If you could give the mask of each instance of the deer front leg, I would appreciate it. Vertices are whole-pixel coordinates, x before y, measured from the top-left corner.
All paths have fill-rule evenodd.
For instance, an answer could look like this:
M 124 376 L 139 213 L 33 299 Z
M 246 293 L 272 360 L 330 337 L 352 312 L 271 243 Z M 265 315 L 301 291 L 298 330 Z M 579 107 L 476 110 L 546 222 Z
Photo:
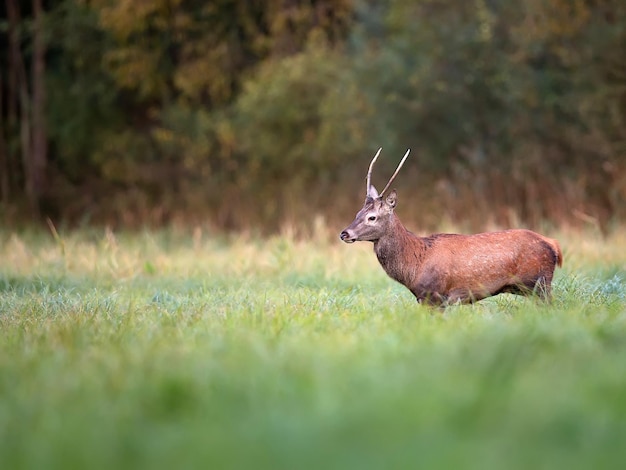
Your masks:
M 448 300 L 448 296 L 445 292 L 444 286 L 437 272 L 428 272 L 423 274 L 413 286 L 407 286 L 415 296 L 419 303 L 433 307 L 441 307 L 445 305 Z
M 453 289 L 448 296 L 447 305 L 452 305 L 457 303 L 466 304 L 470 304 L 489 296 L 490 295 L 487 291 L 479 292 L 473 292 L 468 289 L 463 288 L 459 289 Z
M 412 291 L 415 296 L 418 303 L 424 305 L 432 307 L 443 307 L 447 302 L 447 298 L 439 293 L 437 292 L 426 292 L 422 291 L 417 293 Z

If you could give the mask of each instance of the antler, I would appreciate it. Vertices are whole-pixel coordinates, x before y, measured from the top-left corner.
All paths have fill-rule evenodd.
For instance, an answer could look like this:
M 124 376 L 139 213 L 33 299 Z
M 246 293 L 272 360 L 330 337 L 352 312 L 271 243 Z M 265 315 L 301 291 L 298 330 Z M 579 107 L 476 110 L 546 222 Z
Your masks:
M 371 180 L 371 175 L 374 164 L 376 161 L 382 150 L 382 146 L 377 152 L 370 164 L 369 167 L 366 180 L 366 196 L 370 196 Z
M 410 149 L 408 149 L 405 154 L 394 173 L 391 177 L 387 184 L 381 192 L 380 193 L 379 192 L 380 198 L 390 186 L 399 172 L 410 152 Z M 377 158 L 375 157 L 370 166 L 370 170 L 371 172 L 371 167 L 374 162 Z M 368 174 L 368 182 L 369 180 L 369 172 Z

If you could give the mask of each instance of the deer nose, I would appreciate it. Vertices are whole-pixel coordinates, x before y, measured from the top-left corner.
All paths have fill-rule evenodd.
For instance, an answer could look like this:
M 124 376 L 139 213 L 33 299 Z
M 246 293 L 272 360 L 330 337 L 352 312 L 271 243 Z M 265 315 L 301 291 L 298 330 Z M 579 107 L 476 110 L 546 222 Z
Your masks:
M 340 237 L 341 240 L 347 243 L 351 243 L 355 241 L 355 239 L 351 237 L 352 236 L 348 233 L 349 232 L 345 230 L 341 232 Z

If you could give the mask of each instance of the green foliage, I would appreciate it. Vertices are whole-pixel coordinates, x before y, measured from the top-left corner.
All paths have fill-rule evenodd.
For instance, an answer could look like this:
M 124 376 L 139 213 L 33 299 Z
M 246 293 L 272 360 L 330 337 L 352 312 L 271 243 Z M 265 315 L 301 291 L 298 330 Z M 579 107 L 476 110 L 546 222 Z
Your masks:
M 251 169 L 258 168 L 271 177 L 281 177 L 287 181 L 288 177 L 305 178 L 322 173 L 331 173 L 341 166 L 343 156 L 361 150 L 359 126 L 362 120 L 352 100 L 358 100 L 358 92 L 347 84 L 352 77 L 344 68 L 341 56 L 331 51 L 324 44 L 312 46 L 302 53 L 275 62 L 265 63 L 251 81 L 246 83 L 234 109 L 234 123 L 240 153 L 246 155 Z
M 355 74 L 376 104 L 376 108 L 385 119 L 380 119 L 383 141 L 425 149 L 424 163 L 450 167 L 451 162 L 476 168 L 481 171 L 494 166 L 504 169 L 528 159 L 532 165 L 543 165 L 545 169 L 554 169 L 566 158 L 571 165 L 589 159 L 592 148 L 579 149 L 576 155 L 544 151 L 545 147 L 563 147 L 564 152 L 597 137 L 589 135 L 587 99 L 600 99 L 591 88 L 602 82 L 602 93 L 621 93 L 608 82 L 601 81 L 597 74 L 607 73 L 607 63 L 592 56 L 620 36 L 610 23 L 601 34 L 596 28 L 605 22 L 603 11 L 577 3 L 570 7 L 564 2 L 542 2 L 520 4 L 515 2 L 466 2 L 427 1 L 423 2 L 393 2 L 383 13 L 364 10 L 365 20 L 357 30 L 357 63 L 363 68 Z M 613 140 L 606 126 L 599 126 L 606 131 L 605 144 L 615 146 L 611 152 L 602 155 L 606 158 L 620 157 L 619 140 Z M 530 148 L 536 154 L 541 158 L 528 157 Z M 614 107 L 607 100 L 603 107 Z
M 0 413 L 0 453 L 4 465 L 13 468 L 169 468 L 173 466 L 235 468 L 365 468 L 398 467 L 523 469 L 545 465 L 578 469 L 619 467 L 626 456 L 622 443 L 626 437 L 624 395 L 626 312 L 624 236 L 601 242 L 588 237 L 559 236 L 567 253 L 565 269 L 557 271 L 554 302 L 551 306 L 506 294 L 471 306 L 451 307 L 443 313 L 417 306 L 410 292 L 386 278 L 367 244 L 347 246 L 318 235 L 317 240 L 298 241 L 286 236 L 262 240 L 242 237 L 219 239 L 198 231 L 192 237 L 176 232 L 121 234 L 94 231 L 50 236 L 40 233 L 0 234 L 0 256 L 7 261 L 0 268 Z

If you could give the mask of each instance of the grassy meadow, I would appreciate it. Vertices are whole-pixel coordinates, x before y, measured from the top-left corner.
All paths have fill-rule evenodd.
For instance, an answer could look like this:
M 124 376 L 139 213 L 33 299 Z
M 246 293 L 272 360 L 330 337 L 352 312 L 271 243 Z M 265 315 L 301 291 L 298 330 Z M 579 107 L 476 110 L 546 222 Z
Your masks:
M 265 239 L 252 236 L 218 236 L 199 230 L 173 230 L 130 234 L 88 230 L 52 236 L 49 232 L 0 232 L 0 467 L 5 469 L 136 468 L 345 468 L 555 469 L 623 468 L 626 454 L 626 233 L 617 231 L 607 239 L 584 233 L 550 233 L 561 241 L 565 256 L 564 268 L 556 271 L 552 305 L 505 294 L 471 306 L 454 306 L 442 313 L 417 305 L 408 290 L 386 278 L 368 244 L 342 245 L 335 233 L 322 229 L 304 241 L 289 234 Z

